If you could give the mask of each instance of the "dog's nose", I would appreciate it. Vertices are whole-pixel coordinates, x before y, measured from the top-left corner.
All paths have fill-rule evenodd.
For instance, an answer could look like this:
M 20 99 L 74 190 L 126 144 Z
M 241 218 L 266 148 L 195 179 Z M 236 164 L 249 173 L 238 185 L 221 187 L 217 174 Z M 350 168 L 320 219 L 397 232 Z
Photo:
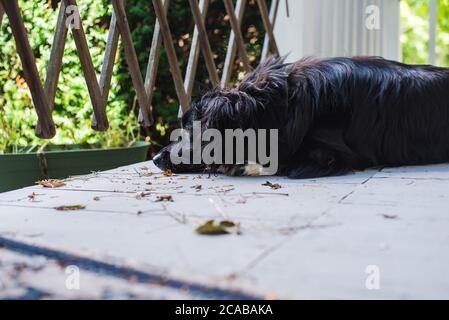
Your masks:
M 154 164 L 160 169 L 162 170 L 171 169 L 170 152 L 167 148 L 165 148 L 156 155 L 153 159 Z
M 154 164 L 158 167 L 160 167 L 162 160 L 163 157 L 162 157 L 161 153 L 159 153 L 155 156 L 154 156 L 153 160 Z

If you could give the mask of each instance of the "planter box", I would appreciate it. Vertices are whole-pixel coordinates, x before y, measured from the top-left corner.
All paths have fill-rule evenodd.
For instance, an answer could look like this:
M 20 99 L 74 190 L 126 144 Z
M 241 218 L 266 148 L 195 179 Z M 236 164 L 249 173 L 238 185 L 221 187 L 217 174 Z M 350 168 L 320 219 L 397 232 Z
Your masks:
M 52 145 L 45 149 L 43 153 L 9 154 L 0 155 L 0 192 L 2 192 L 33 185 L 36 181 L 49 178 L 54 179 L 63 179 L 75 175 L 89 174 L 93 171 L 100 171 L 112 169 L 117 167 L 145 161 L 150 144 L 145 142 L 137 142 L 132 147 L 103 149 L 93 146 L 72 145 L 58 146 Z

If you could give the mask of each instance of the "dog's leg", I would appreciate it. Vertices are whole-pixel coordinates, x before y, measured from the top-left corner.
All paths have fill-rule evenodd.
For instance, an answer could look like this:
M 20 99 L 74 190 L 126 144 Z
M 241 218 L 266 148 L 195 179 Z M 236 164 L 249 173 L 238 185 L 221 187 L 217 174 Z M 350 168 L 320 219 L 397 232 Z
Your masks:
M 335 162 L 330 165 L 324 166 L 316 162 L 309 160 L 299 164 L 295 166 L 291 166 L 285 167 L 280 170 L 280 174 L 285 176 L 285 175 L 292 179 L 308 179 L 324 177 L 344 175 L 352 171 L 350 168 L 340 163 Z
M 285 175 L 293 179 L 304 179 L 343 175 L 351 171 L 350 167 L 342 160 L 337 155 L 337 153 L 326 148 L 315 148 L 309 151 L 308 151 L 305 158 L 296 164 L 290 164 L 280 169 L 280 175 Z

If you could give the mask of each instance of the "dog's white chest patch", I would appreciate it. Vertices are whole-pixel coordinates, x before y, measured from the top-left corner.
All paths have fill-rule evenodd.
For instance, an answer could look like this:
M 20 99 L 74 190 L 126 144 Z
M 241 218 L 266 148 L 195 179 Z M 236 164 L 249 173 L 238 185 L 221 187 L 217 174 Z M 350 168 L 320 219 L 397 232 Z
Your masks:
M 264 168 L 262 165 L 258 164 L 247 164 L 244 169 L 244 175 L 249 176 L 260 176 L 264 175 Z

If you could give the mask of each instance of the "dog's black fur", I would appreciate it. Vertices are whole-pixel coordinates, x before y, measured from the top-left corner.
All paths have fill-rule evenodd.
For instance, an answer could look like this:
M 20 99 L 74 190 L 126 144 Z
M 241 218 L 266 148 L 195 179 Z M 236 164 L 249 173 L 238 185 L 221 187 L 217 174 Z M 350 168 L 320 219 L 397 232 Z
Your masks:
M 232 129 L 236 128 L 279 129 L 279 174 L 295 178 L 310 178 L 345 174 L 350 171 L 382 166 L 422 165 L 449 162 L 449 69 L 425 65 L 408 65 L 375 57 L 355 57 L 351 58 L 306 58 L 292 64 L 285 64 L 282 58 L 268 60 L 246 76 L 237 89 L 215 89 L 196 101 L 182 119 L 183 127 L 189 129 L 193 120 L 201 120 L 203 128 Z M 154 162 L 163 169 L 172 168 L 168 156 L 168 146 Z M 178 171 L 191 171 L 205 170 L 203 165 L 173 168 Z M 236 174 L 243 172 L 229 166 L 220 171 Z

